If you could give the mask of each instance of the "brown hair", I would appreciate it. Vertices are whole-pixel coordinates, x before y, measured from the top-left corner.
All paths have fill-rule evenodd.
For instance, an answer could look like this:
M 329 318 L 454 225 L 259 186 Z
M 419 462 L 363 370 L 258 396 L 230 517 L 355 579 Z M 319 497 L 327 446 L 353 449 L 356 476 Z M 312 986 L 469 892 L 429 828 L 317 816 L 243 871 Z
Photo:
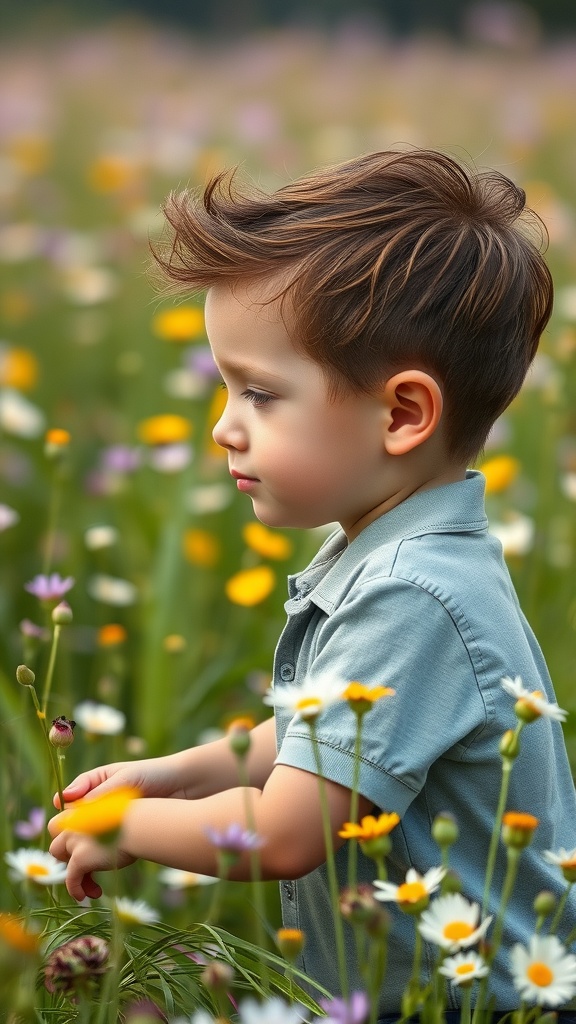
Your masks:
M 153 254 L 168 278 L 194 291 L 241 278 L 278 275 L 283 282 L 277 296 L 290 299 L 290 329 L 296 345 L 323 366 L 335 395 L 347 387 L 368 393 L 399 369 L 417 367 L 432 373 L 443 389 L 448 443 L 453 456 L 468 460 L 478 454 L 495 419 L 519 391 L 551 312 L 553 291 L 551 277 L 541 254 L 542 230 L 535 242 L 516 224 L 525 207 L 525 192 L 498 172 L 472 172 L 438 151 L 376 152 L 302 178 L 269 195 L 236 186 L 234 172 L 221 173 L 208 184 L 202 199 L 188 192 L 170 195 L 164 211 L 174 233 L 166 249 Z

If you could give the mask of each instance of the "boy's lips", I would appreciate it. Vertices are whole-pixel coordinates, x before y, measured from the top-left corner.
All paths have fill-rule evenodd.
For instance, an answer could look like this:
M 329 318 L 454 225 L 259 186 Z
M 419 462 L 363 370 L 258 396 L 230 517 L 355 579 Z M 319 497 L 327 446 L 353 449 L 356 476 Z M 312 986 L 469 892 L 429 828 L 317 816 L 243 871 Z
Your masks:
M 247 491 L 255 483 L 259 482 L 257 478 L 250 477 L 236 470 L 232 469 L 230 471 L 231 476 L 236 480 L 238 490 L 243 491 Z

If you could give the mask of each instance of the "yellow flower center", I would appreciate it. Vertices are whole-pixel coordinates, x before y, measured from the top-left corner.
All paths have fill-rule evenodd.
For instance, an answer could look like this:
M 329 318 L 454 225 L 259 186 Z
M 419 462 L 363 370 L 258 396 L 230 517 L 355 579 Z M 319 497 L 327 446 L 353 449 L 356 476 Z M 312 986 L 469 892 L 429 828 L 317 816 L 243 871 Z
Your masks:
M 451 921 L 444 927 L 443 932 L 444 937 L 451 940 L 456 941 L 470 937 L 474 930 L 472 926 L 468 923 L 463 921 Z
M 321 702 L 319 698 L 315 697 L 307 697 L 309 698 L 304 698 L 297 702 L 294 708 L 298 711 L 303 711 L 310 710 L 321 707 Z
M 554 981 L 554 975 L 549 966 L 541 962 L 533 962 L 528 968 L 527 973 L 528 977 L 531 982 L 539 987 L 547 987 Z
M 465 975 L 471 973 L 474 969 L 474 963 L 471 961 L 460 964 L 455 970 L 455 973 L 460 976 Z
M 44 865 L 36 864 L 30 864 L 27 869 L 27 874 L 33 878 L 38 877 L 44 877 L 49 875 L 49 871 Z
M 415 881 L 417 882 L 404 883 L 398 887 L 397 896 L 398 903 L 416 903 L 427 895 L 427 891 L 424 885 L 421 881 Z

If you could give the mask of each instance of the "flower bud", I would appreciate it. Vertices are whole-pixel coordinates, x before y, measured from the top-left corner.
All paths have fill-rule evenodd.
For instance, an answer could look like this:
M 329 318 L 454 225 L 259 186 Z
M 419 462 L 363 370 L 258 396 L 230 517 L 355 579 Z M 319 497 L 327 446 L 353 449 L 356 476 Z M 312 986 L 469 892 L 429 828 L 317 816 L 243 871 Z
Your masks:
M 382 938 L 386 936 L 390 927 L 390 916 L 374 897 L 373 888 L 369 885 L 361 884 L 354 888 L 345 888 L 340 895 L 340 911 L 343 917 L 353 925 L 362 927 L 367 934 L 374 938 Z
M 534 705 L 529 699 L 524 697 L 519 699 L 514 706 L 514 710 L 517 718 L 522 721 L 528 724 L 531 723 L 540 717 L 540 713 Z
M 74 720 L 69 720 L 64 716 L 60 716 L 52 721 L 52 725 L 49 734 L 49 740 L 54 747 L 61 748 L 67 748 L 72 744 L 74 737 L 74 729 L 76 724 Z
M 529 813 L 515 812 L 508 812 L 503 816 L 502 831 L 502 837 L 504 842 L 509 848 L 522 849 L 528 846 L 532 839 L 535 830 L 539 823 L 538 819 Z
M 73 615 L 72 610 L 67 602 L 61 601 L 53 610 L 51 615 L 52 621 L 55 625 L 69 625 L 73 620 Z
M 234 970 L 229 964 L 219 961 L 212 961 L 205 967 L 200 976 L 202 982 L 210 991 L 224 991 L 228 989 L 233 982 L 234 974 Z
M 276 939 L 281 953 L 288 962 L 293 963 L 301 953 L 305 943 L 305 933 L 299 929 L 289 928 L 280 928 L 276 934 Z
M 519 737 L 514 730 L 509 729 L 502 736 L 499 747 L 501 756 L 506 759 L 513 760 L 518 756 L 520 749 Z
M 436 816 L 432 824 L 432 836 L 440 848 L 448 847 L 453 845 L 459 838 L 459 830 L 457 822 L 453 815 L 448 812 L 443 811 Z
M 58 460 L 67 451 L 70 441 L 70 433 L 64 429 L 58 428 L 54 428 L 47 431 L 45 438 L 44 453 L 47 458 L 53 460 Z
M 27 665 L 21 665 L 17 667 L 16 676 L 18 683 L 24 686 L 33 686 L 35 682 L 35 674 Z
M 101 985 L 101 979 L 108 967 L 109 946 L 107 942 L 99 936 L 85 935 L 72 939 L 53 950 L 48 956 L 44 971 L 45 985 L 49 993 L 62 993 L 76 1001 L 80 995 L 96 995 Z
M 239 718 L 233 721 L 229 726 L 227 731 L 231 749 L 236 756 L 240 758 L 245 757 L 249 750 L 251 745 L 250 729 L 254 726 L 251 720 Z
M 557 905 L 557 900 L 555 894 L 549 891 L 544 890 L 536 895 L 533 906 L 535 914 L 539 917 L 546 917 L 551 915 L 555 912 Z

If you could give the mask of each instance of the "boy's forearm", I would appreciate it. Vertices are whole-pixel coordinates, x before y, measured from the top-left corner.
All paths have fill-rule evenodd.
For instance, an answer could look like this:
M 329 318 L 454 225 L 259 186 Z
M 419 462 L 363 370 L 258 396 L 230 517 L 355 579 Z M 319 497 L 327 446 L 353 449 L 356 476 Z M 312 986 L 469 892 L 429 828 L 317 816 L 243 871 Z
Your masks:
M 201 799 L 222 791 L 234 788 L 241 784 L 238 758 L 232 750 L 229 736 L 222 739 L 194 747 L 169 756 L 176 770 L 182 777 L 182 786 L 188 799 Z M 259 789 L 263 788 L 272 771 L 277 753 L 274 720 L 270 718 L 250 731 L 250 748 L 245 760 L 245 768 L 249 785 Z

